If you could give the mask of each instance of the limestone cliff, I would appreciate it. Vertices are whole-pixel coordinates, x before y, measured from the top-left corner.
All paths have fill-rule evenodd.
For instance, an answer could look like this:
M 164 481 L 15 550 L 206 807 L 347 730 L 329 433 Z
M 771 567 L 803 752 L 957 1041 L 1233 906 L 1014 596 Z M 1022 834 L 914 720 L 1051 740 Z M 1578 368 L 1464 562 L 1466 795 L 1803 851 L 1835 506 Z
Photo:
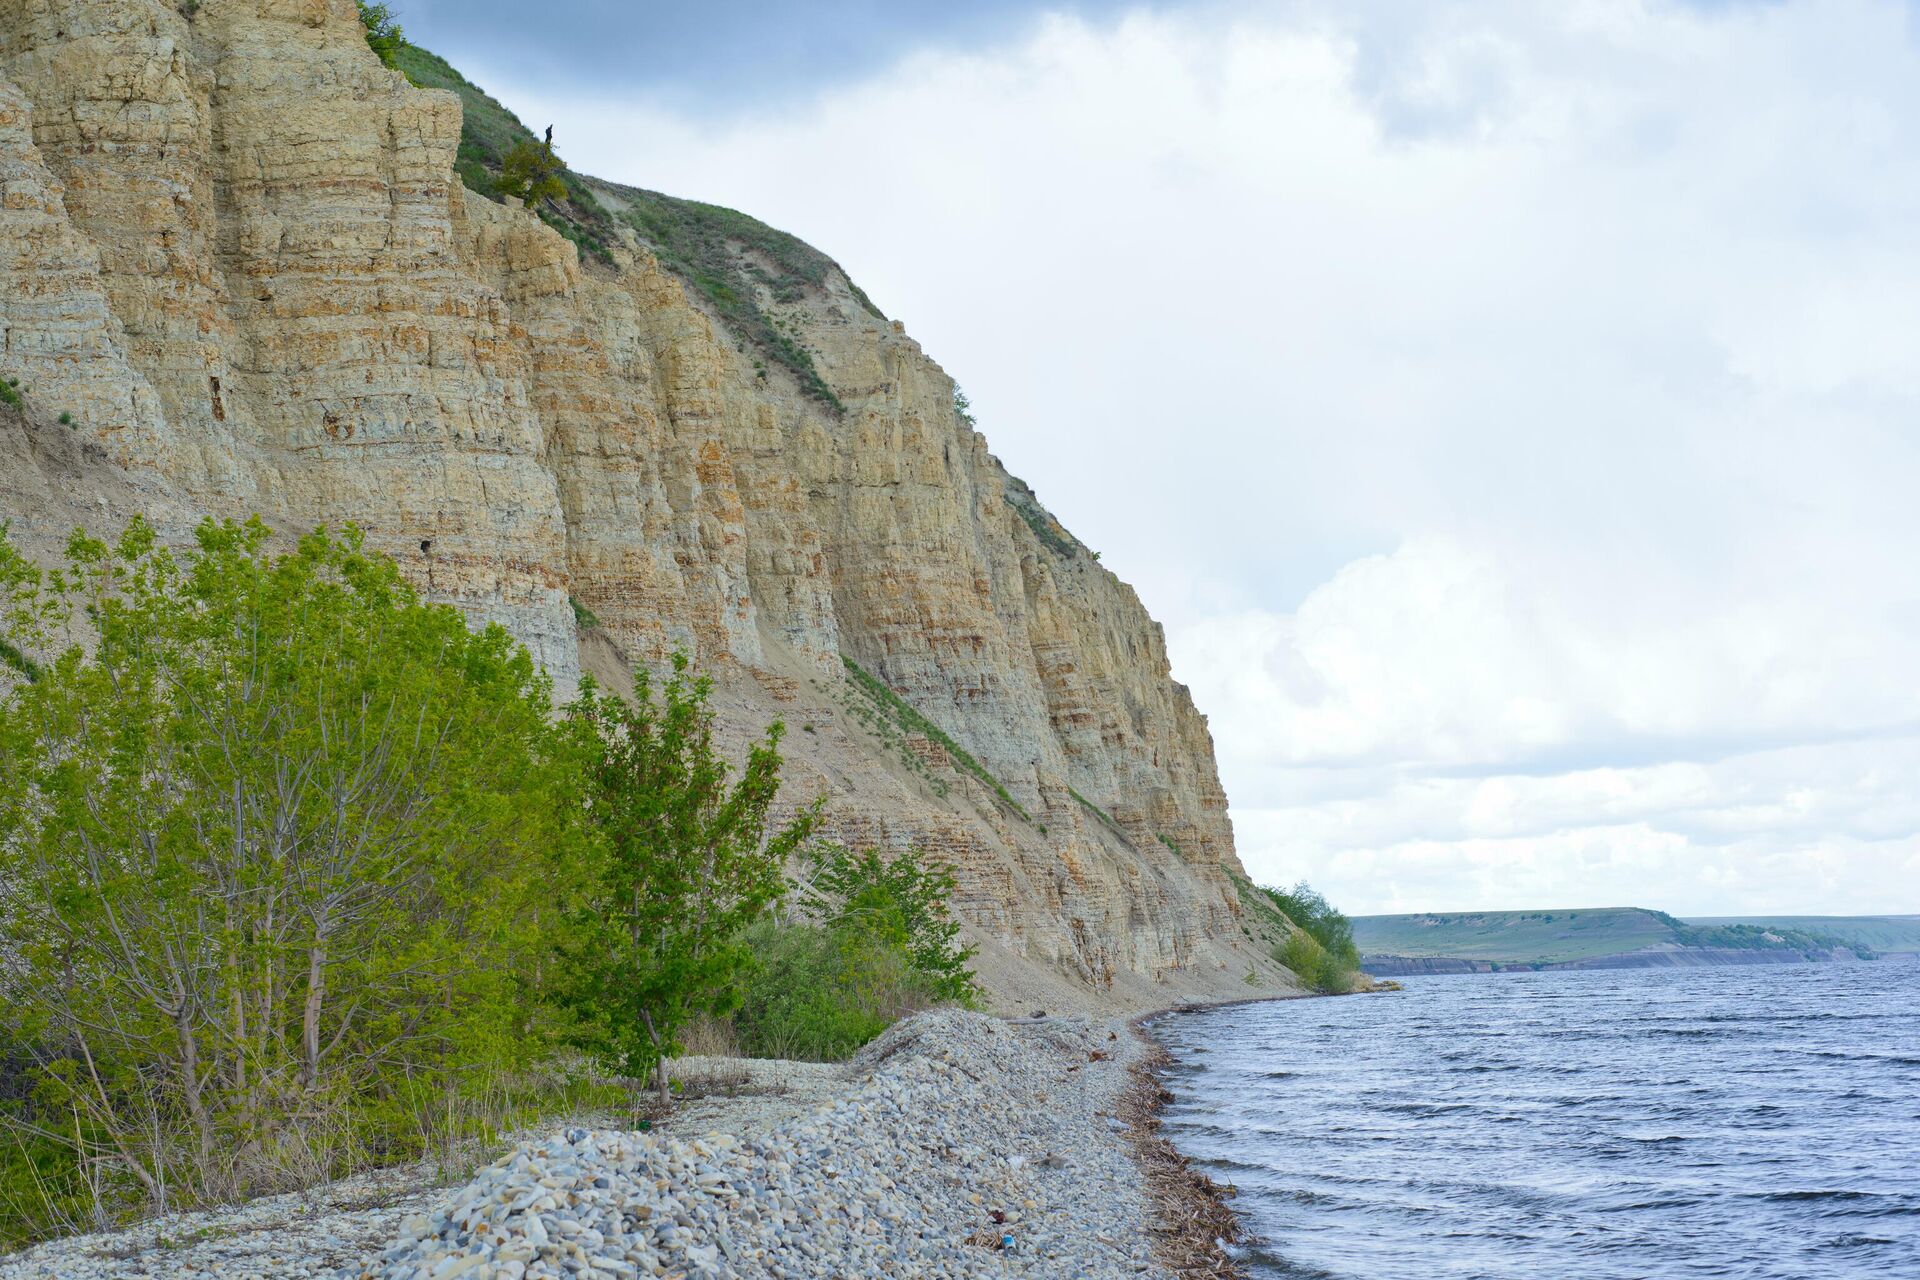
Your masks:
M 989 986 L 1003 1003 L 1072 999 L 1136 1006 L 1286 984 L 1255 935 L 1205 721 L 1170 675 L 1162 630 L 999 463 L 954 404 L 952 381 L 897 324 L 885 321 L 835 267 L 795 282 L 749 238 L 724 244 L 796 365 L 769 361 L 660 255 L 628 210 L 642 192 L 593 183 L 612 230 L 588 258 L 531 213 L 479 198 L 456 176 L 462 101 L 383 68 L 367 49 L 351 0 L 0 0 L 0 376 L 21 379 L 28 414 L 0 418 L 0 518 L 43 549 L 80 521 L 100 529 L 143 509 L 178 534 L 202 513 L 261 513 L 283 530 L 356 521 L 432 595 L 511 628 L 567 687 L 586 669 L 608 677 L 683 647 L 719 676 L 723 716 L 743 736 L 779 715 L 792 727 L 789 796 L 829 794 L 829 827 L 850 840 L 925 847 L 954 864 Z

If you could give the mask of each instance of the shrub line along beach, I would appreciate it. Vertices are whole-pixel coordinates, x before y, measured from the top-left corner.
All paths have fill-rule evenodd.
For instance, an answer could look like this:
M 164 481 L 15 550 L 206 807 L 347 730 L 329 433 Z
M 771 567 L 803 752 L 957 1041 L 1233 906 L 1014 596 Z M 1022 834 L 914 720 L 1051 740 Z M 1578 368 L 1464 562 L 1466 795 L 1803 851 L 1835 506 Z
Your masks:
M 1225 1276 L 1239 1274 L 1217 1240 L 1235 1231 L 1219 1191 L 1154 1132 L 1163 1094 L 1155 1047 L 1126 1020 L 1065 1017 L 1003 1020 L 965 1011 L 937 1011 L 900 1021 L 845 1067 L 730 1060 L 676 1063 L 677 1073 L 737 1071 L 739 1096 L 682 1103 L 682 1112 L 648 1133 L 595 1127 L 593 1118 L 527 1139 L 456 1187 L 438 1186 L 425 1166 L 356 1177 L 313 1192 L 151 1220 L 130 1231 L 52 1241 L 0 1262 L 3 1280 L 90 1280 L 118 1276 L 325 1277 L 329 1280 L 519 1280 L 523 1277 L 1082 1276 Z

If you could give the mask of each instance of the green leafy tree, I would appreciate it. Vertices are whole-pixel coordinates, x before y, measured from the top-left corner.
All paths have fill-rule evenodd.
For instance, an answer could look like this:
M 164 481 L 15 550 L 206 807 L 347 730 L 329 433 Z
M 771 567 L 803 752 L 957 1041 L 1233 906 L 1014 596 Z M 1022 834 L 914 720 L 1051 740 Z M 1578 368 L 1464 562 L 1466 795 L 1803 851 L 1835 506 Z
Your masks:
M 926 865 L 916 850 L 905 850 L 888 859 L 875 850 L 852 851 L 833 843 L 810 850 L 811 875 L 798 894 L 808 918 L 761 922 L 749 935 L 755 962 L 743 979 L 741 1002 L 732 1022 L 742 1047 L 753 1055 L 842 1061 L 902 1016 L 944 1003 L 972 1004 L 979 990 L 967 963 L 974 952 L 959 946 L 959 929 L 948 911 L 954 884 L 950 870 Z
M 971 1004 L 980 992 L 968 962 L 976 951 L 959 945 L 960 925 L 952 918 L 949 905 L 956 885 L 950 868 L 927 864 L 917 850 L 904 850 L 888 860 L 876 849 L 853 851 L 837 844 L 822 844 L 812 849 L 813 887 L 837 903 L 827 916 L 828 927 L 845 932 L 857 931 L 896 941 L 904 950 L 911 967 L 933 999 Z
M 585 766 L 586 817 L 593 839 L 585 890 L 575 904 L 562 947 L 571 1006 L 580 1020 L 575 1035 L 610 1069 L 642 1082 L 679 1049 L 678 1034 L 695 1016 L 725 1016 L 739 1003 L 738 980 L 753 958 L 743 934 L 785 892 L 785 864 L 814 829 L 819 802 L 776 829 L 771 816 L 779 785 L 781 724 L 776 721 L 750 750 L 737 781 L 715 746 L 710 679 L 689 677 L 686 656 L 676 654 L 670 675 L 657 688 L 645 669 L 637 672 L 632 700 L 601 692 L 588 683 L 569 716 Z M 658 1071 L 662 1100 L 667 1096 L 665 1071 Z
M 1303 881 L 1288 889 L 1266 887 L 1262 890 L 1298 929 L 1277 949 L 1274 956 L 1308 983 L 1323 991 L 1346 991 L 1359 968 L 1359 955 L 1349 918 L 1330 904 L 1324 895 Z
M 368 45 L 387 68 L 398 69 L 399 52 L 406 45 L 402 29 L 389 5 L 382 3 L 370 3 L 366 0 L 356 0 L 360 18 L 364 26 Z
M 503 194 L 519 198 L 530 207 L 565 200 L 569 193 L 561 175 L 565 170 L 550 145 L 523 140 L 515 143 L 504 159 L 499 187 Z
M 35 679 L 0 667 L 0 1023 L 9 1028 L 8 1068 L 29 1083 L 0 1114 L 0 1135 L 61 1158 L 93 1196 L 95 1216 L 231 1198 L 329 1176 L 372 1156 L 403 1156 L 439 1134 L 537 1042 L 529 974 L 576 808 L 553 740 L 547 679 L 498 626 L 474 634 L 455 609 L 421 604 L 390 560 L 367 551 L 358 532 L 313 534 L 276 556 L 259 521 L 203 523 L 190 550 L 178 558 L 137 518 L 112 547 L 76 532 L 58 571 L 41 571 L 0 535 L 0 633 L 34 661 Z

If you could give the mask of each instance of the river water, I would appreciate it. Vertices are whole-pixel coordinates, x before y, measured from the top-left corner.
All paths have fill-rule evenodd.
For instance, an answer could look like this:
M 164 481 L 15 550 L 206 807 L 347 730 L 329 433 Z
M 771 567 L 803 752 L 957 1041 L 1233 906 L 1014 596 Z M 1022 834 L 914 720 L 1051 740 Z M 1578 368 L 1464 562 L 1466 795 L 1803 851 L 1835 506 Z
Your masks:
M 1657 1277 L 1920 1279 L 1920 961 L 1897 957 L 1873 963 L 1407 978 L 1404 993 L 1250 1004 L 1158 1018 L 1151 1029 L 1173 1054 L 1166 1136 L 1217 1180 L 1237 1185 L 1235 1207 L 1255 1238 L 1244 1259 L 1256 1277 L 1422 1280 L 1444 1277 L 1635 1280 Z

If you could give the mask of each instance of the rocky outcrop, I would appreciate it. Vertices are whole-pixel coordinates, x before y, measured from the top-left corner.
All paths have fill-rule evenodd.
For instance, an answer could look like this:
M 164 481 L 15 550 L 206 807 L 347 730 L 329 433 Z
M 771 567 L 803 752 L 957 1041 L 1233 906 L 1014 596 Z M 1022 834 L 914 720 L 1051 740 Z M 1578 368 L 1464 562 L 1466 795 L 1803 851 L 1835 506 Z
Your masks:
M 952 381 L 897 324 L 881 319 L 841 274 L 761 302 L 811 358 L 832 396 L 811 395 L 783 368 L 767 369 L 630 230 L 584 267 L 574 246 L 529 214 L 473 196 L 453 173 L 462 109 L 453 94 L 415 89 L 368 53 L 351 0 L 201 0 L 190 16 L 158 0 L 0 0 L 0 372 L 28 388 L 26 419 L 0 422 L 8 468 L 0 513 L 29 544 L 48 547 L 78 520 L 103 525 L 143 508 L 176 533 L 201 514 L 260 512 L 283 531 L 355 521 L 431 595 L 511 628 L 567 689 L 585 669 L 610 679 L 683 648 L 718 676 L 724 722 L 742 737 L 780 715 L 792 726 L 789 796 L 828 795 L 828 828 L 849 840 L 924 847 L 954 864 L 988 984 L 1004 1002 L 1078 1000 L 1134 1007 L 1288 981 L 1251 939 L 1235 883 L 1242 876 L 1204 719 L 1170 676 L 1163 635 L 1133 593 L 1067 536 L 954 408 Z

